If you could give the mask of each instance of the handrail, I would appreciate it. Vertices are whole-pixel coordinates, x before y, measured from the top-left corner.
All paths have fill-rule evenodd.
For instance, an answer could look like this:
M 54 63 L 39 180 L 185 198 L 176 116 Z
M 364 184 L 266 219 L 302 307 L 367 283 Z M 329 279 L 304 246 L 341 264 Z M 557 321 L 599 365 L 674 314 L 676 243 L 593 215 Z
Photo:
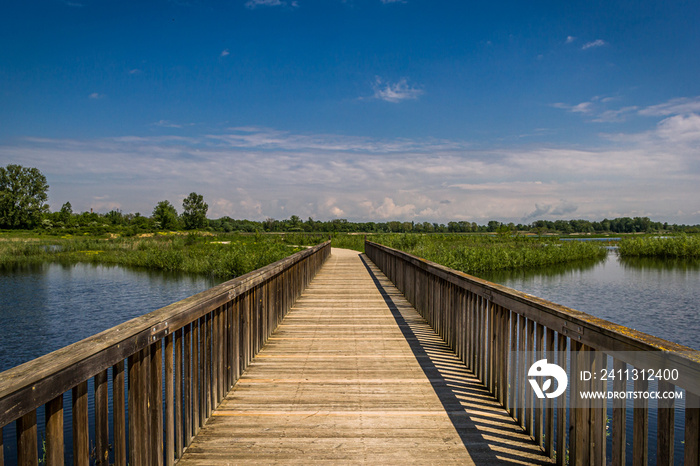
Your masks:
M 686 391 L 684 456 L 686 464 L 697 464 L 700 460 L 700 353 L 690 348 L 665 340 L 487 281 L 376 243 L 365 241 L 365 253 L 397 287 L 524 428 L 549 455 L 556 456 L 557 463 L 564 464 L 566 451 L 572 464 L 605 464 L 606 409 L 604 400 L 581 400 L 579 391 L 603 391 L 607 388 L 601 380 L 575 380 L 574 373 L 607 369 L 607 356 L 613 356 L 613 369 L 624 371 L 628 364 L 638 369 L 678 369 L 678 377 L 672 384 L 664 380 L 659 381 L 659 390 L 672 391 L 677 386 Z M 567 396 L 557 398 L 556 410 L 552 398 L 542 400 L 535 398 L 527 379 L 526 369 L 543 357 L 565 368 L 570 365 L 572 377 L 569 386 L 569 398 L 576 401 L 576 409 L 569 408 L 570 423 L 566 426 Z M 658 421 L 657 463 L 673 464 L 674 424 L 674 400 L 659 400 Z M 648 400 L 634 400 L 634 461 L 645 462 L 648 456 Z M 613 401 L 612 433 L 613 437 L 612 464 L 625 464 L 625 399 Z M 647 390 L 648 380 L 634 381 L 635 391 Z M 613 390 L 624 391 L 626 386 L 617 379 Z M 566 433 L 570 431 L 571 436 L 567 444 Z
M 126 448 L 128 432 L 129 464 L 171 464 L 178 457 L 255 355 L 330 254 L 330 240 L 170 305 L 131 320 L 61 349 L 0 373 L 0 465 L 2 465 L 2 427 L 16 420 L 19 464 L 37 464 L 36 409 L 46 405 L 46 451 L 48 464 L 63 464 L 63 393 L 73 390 L 73 435 L 75 464 L 88 464 L 90 444 L 87 415 L 87 380 L 95 377 L 96 445 L 96 464 L 107 464 L 109 449 L 107 378 L 111 369 L 114 388 L 114 460 L 116 464 L 127 464 Z M 166 390 L 166 438 L 162 434 L 164 426 L 161 393 L 164 385 Z M 128 395 L 129 416 L 126 420 L 125 402 Z M 128 373 L 128 390 L 124 390 L 125 372 Z M 161 374 L 163 354 L 165 361 L 165 377 Z

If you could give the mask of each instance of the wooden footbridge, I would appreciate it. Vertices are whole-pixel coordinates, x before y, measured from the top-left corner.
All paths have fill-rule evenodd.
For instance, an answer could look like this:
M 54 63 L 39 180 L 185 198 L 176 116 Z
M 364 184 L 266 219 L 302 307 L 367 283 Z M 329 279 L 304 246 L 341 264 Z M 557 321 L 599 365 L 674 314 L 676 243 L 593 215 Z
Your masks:
M 604 464 L 649 463 L 674 464 L 674 459 L 698 465 L 700 437 L 700 358 L 689 349 L 458 272 L 368 241 L 365 254 L 330 247 L 325 243 L 0 374 L 0 425 L 12 433 L 18 464 L 47 464 L 190 465 L 298 463 L 445 464 Z M 648 399 L 628 404 L 623 398 L 606 407 L 601 400 L 573 400 L 578 391 L 601 389 L 601 381 L 571 378 L 566 396 L 539 400 L 527 381 L 527 368 L 544 357 L 576 374 L 578 370 L 675 368 L 679 377 L 659 383 L 659 389 L 684 389 L 683 419 L 676 419 L 674 400 L 664 400 L 650 408 Z M 654 449 L 649 446 L 649 419 L 656 433 Z M 3 432 L 0 428 L 0 465 L 4 464 Z M 70 432 L 72 448 L 66 448 L 65 431 Z M 645 381 L 636 381 L 635 389 L 646 390 Z

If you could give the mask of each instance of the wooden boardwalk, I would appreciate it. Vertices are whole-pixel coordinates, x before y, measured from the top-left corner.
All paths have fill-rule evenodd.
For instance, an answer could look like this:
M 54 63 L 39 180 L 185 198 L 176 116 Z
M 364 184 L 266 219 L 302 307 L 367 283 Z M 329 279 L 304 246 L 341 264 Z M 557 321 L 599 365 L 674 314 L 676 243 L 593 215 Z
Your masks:
M 297 463 L 448 464 L 542 464 L 550 461 L 440 339 L 401 294 L 371 262 L 354 251 L 333 249 L 331 256 L 279 327 L 186 451 L 179 464 L 189 465 Z

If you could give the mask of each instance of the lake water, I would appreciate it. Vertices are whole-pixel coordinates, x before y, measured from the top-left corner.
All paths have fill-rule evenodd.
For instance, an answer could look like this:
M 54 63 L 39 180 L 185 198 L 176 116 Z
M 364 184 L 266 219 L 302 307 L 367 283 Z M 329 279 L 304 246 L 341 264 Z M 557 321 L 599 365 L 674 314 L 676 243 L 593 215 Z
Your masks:
M 204 277 L 90 264 L 60 265 L 55 263 L 0 269 L 0 372 L 78 341 L 131 319 L 205 290 L 219 282 L 215 280 Z

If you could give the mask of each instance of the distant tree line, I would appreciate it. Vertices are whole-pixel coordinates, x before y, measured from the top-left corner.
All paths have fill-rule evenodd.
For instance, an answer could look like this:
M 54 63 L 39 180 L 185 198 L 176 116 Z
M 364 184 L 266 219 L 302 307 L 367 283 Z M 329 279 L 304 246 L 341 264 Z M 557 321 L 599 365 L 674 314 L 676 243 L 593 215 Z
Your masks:
M 206 230 L 222 232 L 248 232 L 397 233 L 511 233 L 523 232 L 571 234 L 675 232 L 700 233 L 700 225 L 681 225 L 655 222 L 646 217 L 624 217 L 599 221 L 581 220 L 537 220 L 528 224 L 503 223 L 493 220 L 483 225 L 466 221 L 451 221 L 446 224 L 442 223 L 397 221 L 379 222 L 352 222 L 345 219 L 336 219 L 325 221 L 314 220 L 310 217 L 305 221 L 295 215 L 285 220 L 268 219 L 261 221 L 234 219 L 227 216 L 212 220 L 207 218 L 208 206 L 202 195 L 192 192 L 182 202 L 182 213 L 178 214 L 177 209 L 167 200 L 158 202 L 149 216 L 121 212 L 115 209 L 104 214 L 92 212 L 74 213 L 70 202 L 65 202 L 57 212 L 50 212 L 46 199 L 49 187 L 44 176 L 35 168 L 27 168 L 17 165 L 0 166 L 0 229 L 41 229 L 58 233 L 89 232 L 96 234 L 115 232 L 126 235 L 158 231 L 187 230 Z

